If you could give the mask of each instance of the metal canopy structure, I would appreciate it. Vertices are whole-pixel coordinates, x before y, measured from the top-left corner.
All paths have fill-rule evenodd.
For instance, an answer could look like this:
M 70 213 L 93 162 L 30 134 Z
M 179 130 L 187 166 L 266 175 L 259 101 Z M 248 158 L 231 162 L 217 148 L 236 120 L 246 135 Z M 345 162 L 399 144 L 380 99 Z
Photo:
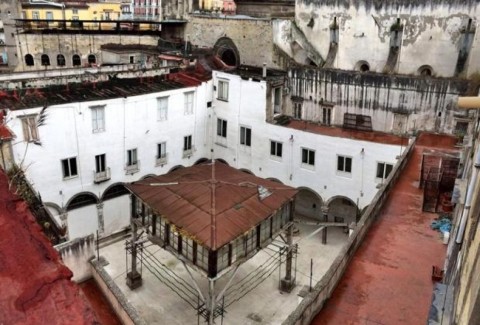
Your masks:
M 126 244 L 127 256 L 131 255 L 131 264 L 127 262 L 127 284 L 132 290 L 142 285 L 141 269 L 145 267 L 195 309 L 209 324 L 213 324 L 215 318 L 223 315 L 226 307 L 252 290 L 284 262 L 285 264 L 285 278 L 280 280 L 280 290 L 289 291 L 294 287 L 295 279 L 292 273 L 292 262 L 296 252 L 296 245 L 293 245 L 293 232 L 294 198 L 297 193 L 296 189 L 250 175 L 221 163 L 213 162 L 176 170 L 168 174 L 149 178 L 129 184 L 125 187 L 132 193 L 131 217 L 132 239 Z M 273 242 L 282 233 L 286 234 L 284 242 L 275 246 L 277 248 L 266 262 L 247 278 L 231 285 L 240 265 Z M 154 257 L 147 248 L 153 245 L 157 245 L 170 252 L 181 261 L 190 276 L 191 284 L 188 285 Z M 205 275 L 208 281 L 208 295 L 203 295 L 192 275 L 190 269 L 194 269 Z M 215 294 L 215 281 L 229 272 L 230 279 L 223 289 Z M 232 291 L 230 286 L 238 289 Z

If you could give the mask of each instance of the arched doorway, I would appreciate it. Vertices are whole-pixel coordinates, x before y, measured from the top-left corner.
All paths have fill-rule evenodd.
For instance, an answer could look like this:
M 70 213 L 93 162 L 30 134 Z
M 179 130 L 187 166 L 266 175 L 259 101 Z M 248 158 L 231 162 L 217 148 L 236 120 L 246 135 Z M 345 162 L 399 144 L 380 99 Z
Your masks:
M 226 165 L 229 166 L 229 165 L 224 159 L 218 158 L 216 159 L 215 160 L 215 161 Z
M 210 162 L 211 161 L 207 158 L 201 158 L 197 160 L 194 164 L 194 165 L 198 165 Z
M 183 168 L 185 167 L 181 165 L 177 165 L 173 167 L 167 172 L 169 173 L 179 169 Z
M 309 188 L 304 187 L 300 187 L 295 201 L 295 215 L 297 216 L 310 218 L 320 220 L 322 220 L 321 208 L 323 204 L 322 198 L 316 192 Z
M 340 222 L 349 224 L 353 222 L 357 222 L 360 216 L 357 206 L 350 198 L 343 196 L 334 196 L 328 200 L 327 204 L 328 208 L 328 217 L 329 221 L 334 222 Z
M 235 44 L 230 38 L 226 37 L 221 37 L 223 38 L 219 38 L 214 46 L 214 53 L 226 64 L 232 66 L 239 66 L 241 62 L 240 59 L 240 55 L 238 49 Z

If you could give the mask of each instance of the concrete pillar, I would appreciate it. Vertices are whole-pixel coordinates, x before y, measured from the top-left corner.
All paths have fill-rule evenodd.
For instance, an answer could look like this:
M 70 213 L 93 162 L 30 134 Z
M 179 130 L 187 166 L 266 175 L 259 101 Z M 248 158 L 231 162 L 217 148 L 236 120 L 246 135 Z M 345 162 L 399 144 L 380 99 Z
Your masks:
M 142 278 L 140 274 L 137 269 L 137 245 L 136 243 L 138 239 L 137 234 L 137 226 L 135 222 L 136 216 L 137 218 L 136 211 L 136 197 L 133 195 L 131 195 L 131 226 L 132 230 L 131 249 L 132 250 L 131 255 L 131 271 L 127 273 L 127 286 L 132 290 L 137 288 L 142 285 Z
M 97 206 L 98 224 L 98 230 L 100 235 L 102 235 L 104 232 L 104 219 L 103 208 L 104 204 L 102 203 L 98 203 Z
M 325 222 L 329 221 L 328 220 L 328 213 L 329 209 L 328 206 L 322 206 L 321 210 L 322 214 L 322 220 Z M 326 245 L 327 243 L 327 228 L 329 227 L 324 227 L 322 231 L 322 244 Z
M 215 285 L 215 280 L 211 278 L 208 278 L 209 284 L 208 306 L 208 323 L 209 325 L 213 325 L 215 321 L 214 314 L 216 305 L 215 300 L 215 291 L 214 293 Z
M 293 228 L 294 226 L 292 222 L 286 232 L 287 238 L 287 246 L 286 269 L 286 273 L 285 278 L 281 280 L 280 286 L 282 291 L 286 292 L 290 292 L 295 286 L 295 280 L 292 275 L 292 271 L 293 249 Z M 293 201 L 290 204 L 290 220 L 293 221 L 294 208 Z

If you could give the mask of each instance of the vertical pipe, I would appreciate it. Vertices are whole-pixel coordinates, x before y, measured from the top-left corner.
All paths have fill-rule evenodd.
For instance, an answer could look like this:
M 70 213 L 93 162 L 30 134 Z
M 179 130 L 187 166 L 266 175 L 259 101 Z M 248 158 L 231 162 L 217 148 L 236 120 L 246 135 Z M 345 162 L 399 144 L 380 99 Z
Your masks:
M 312 289 L 312 285 L 313 271 L 313 258 L 311 259 L 310 272 L 310 285 L 309 290 L 311 293 Z

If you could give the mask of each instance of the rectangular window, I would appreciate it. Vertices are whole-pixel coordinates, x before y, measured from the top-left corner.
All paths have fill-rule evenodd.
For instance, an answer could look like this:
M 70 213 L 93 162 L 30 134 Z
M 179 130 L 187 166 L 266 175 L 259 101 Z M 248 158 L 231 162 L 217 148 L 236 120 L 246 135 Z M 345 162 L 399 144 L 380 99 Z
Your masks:
M 188 115 L 193 114 L 193 106 L 194 92 L 188 92 L 184 94 L 184 111 L 185 115 Z
M 158 98 L 157 99 L 157 120 L 160 121 L 167 120 L 168 116 L 168 97 L 160 97 Z
M 77 176 L 78 176 L 77 163 L 76 157 L 70 157 L 72 158 L 68 158 L 61 161 L 62 162 L 63 178 L 71 178 Z
M 192 148 L 192 137 L 190 134 L 189 136 L 185 136 L 184 139 L 184 145 L 183 149 L 184 151 L 191 150 Z
M 378 162 L 377 165 L 376 178 L 384 180 L 384 179 L 388 178 L 388 177 L 390 173 L 393 170 L 393 166 L 394 165 L 383 162 Z
M 92 106 L 91 108 L 90 106 L 92 117 L 92 129 L 93 133 L 96 133 L 105 131 L 105 106 Z
M 331 120 L 332 110 L 331 108 L 327 108 L 323 107 L 322 110 L 322 123 L 326 125 L 331 125 Z
M 315 151 L 310 149 L 302 148 L 302 163 L 307 165 L 314 166 L 315 164 Z
M 283 143 L 271 140 L 270 142 L 271 142 L 270 154 L 272 157 L 276 157 L 281 158 L 282 156 Z
M 35 116 L 31 116 L 21 117 L 22 128 L 23 130 L 24 140 L 28 142 L 35 142 L 39 141 L 39 138 L 37 124 L 37 119 L 36 114 Z
M 217 136 L 219 136 L 225 138 L 227 137 L 227 120 L 217 119 Z
M 337 156 L 337 171 L 348 173 L 351 173 L 352 167 L 352 158 L 350 157 L 341 156 Z
M 136 148 L 134 149 L 127 150 L 127 166 L 133 166 L 138 164 L 137 154 L 137 150 Z
M 162 142 L 157 144 L 156 167 L 157 166 L 162 165 L 162 166 L 167 163 L 167 157 L 166 146 L 166 142 Z
M 129 63 L 131 64 L 135 63 L 135 57 L 134 56 L 130 56 L 129 59 Z
M 228 81 L 224 80 L 219 80 L 218 83 L 218 93 L 217 97 L 219 100 L 228 101 L 229 84 Z
M 76 14 L 74 15 L 78 14 L 78 9 L 72 9 L 72 14 Z
M 46 19 L 49 20 L 53 20 L 53 12 L 49 11 L 47 11 L 46 14 Z
M 297 103 L 299 102 L 295 103 L 294 104 L 294 118 L 297 119 L 302 119 L 302 103 Z
M 97 155 L 95 156 L 96 172 L 97 173 L 105 172 L 106 170 L 106 155 L 104 154 L 100 154 L 102 155 Z
M 39 18 L 39 12 L 37 11 L 32 11 L 32 19 L 34 19 L 38 20 Z
M 280 87 L 276 87 L 278 88 L 274 88 L 274 115 L 281 114 L 281 102 L 282 92 Z
M 240 129 L 240 144 L 246 146 L 251 146 L 251 129 L 247 127 L 243 127 L 243 125 Z

